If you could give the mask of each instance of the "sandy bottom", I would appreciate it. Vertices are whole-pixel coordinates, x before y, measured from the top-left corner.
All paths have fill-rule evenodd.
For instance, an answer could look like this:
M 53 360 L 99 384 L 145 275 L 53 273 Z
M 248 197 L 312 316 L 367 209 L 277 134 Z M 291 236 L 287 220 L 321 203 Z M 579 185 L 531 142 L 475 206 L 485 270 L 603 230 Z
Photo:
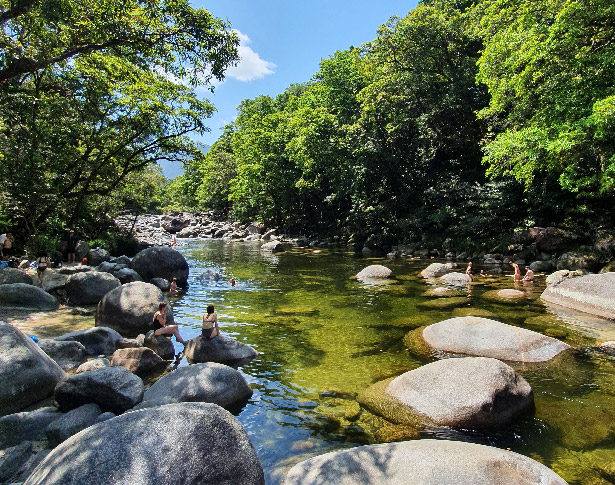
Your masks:
M 76 315 L 72 314 L 74 309 L 70 307 L 63 307 L 58 310 L 52 311 L 34 311 L 31 309 L 0 307 L 0 321 L 9 323 L 28 335 L 34 335 L 39 338 L 53 338 L 73 331 L 93 328 L 95 323 L 94 314 L 88 316 Z

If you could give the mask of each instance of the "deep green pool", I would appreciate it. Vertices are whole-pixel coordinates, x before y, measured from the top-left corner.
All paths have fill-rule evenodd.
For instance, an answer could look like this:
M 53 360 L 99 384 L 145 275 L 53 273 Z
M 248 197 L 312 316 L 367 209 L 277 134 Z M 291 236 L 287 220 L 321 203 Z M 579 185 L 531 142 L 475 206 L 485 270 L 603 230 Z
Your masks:
M 615 483 L 615 358 L 594 349 L 596 341 L 615 340 L 615 322 L 543 305 L 539 298 L 544 285 L 544 276 L 531 287 L 520 287 L 527 295 L 521 302 L 504 302 L 492 298 L 493 290 L 514 287 L 510 276 L 474 277 L 476 281 L 453 297 L 437 298 L 424 295 L 432 286 L 417 274 L 433 261 L 394 261 L 360 258 L 348 252 L 299 248 L 274 255 L 260 255 L 258 244 L 213 240 L 184 240 L 180 249 L 190 264 L 189 290 L 170 300 L 184 339 L 200 334 L 201 318 L 207 304 L 215 304 L 222 332 L 256 348 L 262 355 L 240 369 L 254 390 L 254 396 L 238 415 L 261 460 L 268 484 L 280 484 L 287 469 L 298 461 L 333 450 L 389 440 L 394 436 L 403 436 L 403 429 L 392 428 L 390 423 L 365 411 L 356 420 L 356 403 L 353 396 L 375 382 L 421 366 L 436 357 L 414 355 L 403 346 L 403 336 L 415 328 L 478 310 L 492 312 L 498 321 L 556 335 L 577 349 L 549 365 L 510 364 L 528 380 L 535 393 L 536 412 L 497 432 L 488 433 L 442 427 L 422 431 L 420 438 L 456 439 L 507 448 L 533 458 L 549 466 L 570 483 L 587 484 Z M 372 286 L 362 284 L 350 278 L 369 264 L 382 264 L 392 269 L 395 279 L 391 284 Z M 219 282 L 201 281 L 196 277 L 209 268 L 223 275 Z M 232 288 L 227 280 L 232 276 L 239 284 Z

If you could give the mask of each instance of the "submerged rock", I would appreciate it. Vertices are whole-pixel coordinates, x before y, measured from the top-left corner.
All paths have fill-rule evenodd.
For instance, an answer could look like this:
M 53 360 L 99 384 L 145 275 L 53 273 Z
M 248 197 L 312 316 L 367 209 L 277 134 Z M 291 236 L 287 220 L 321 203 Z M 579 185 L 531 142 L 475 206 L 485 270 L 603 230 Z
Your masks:
M 67 377 L 63 370 L 31 339 L 22 332 L 11 325 L 0 322 L 0 383 L 0 415 L 6 415 L 20 411 L 26 407 L 51 395 L 58 382 Z
M 204 339 L 201 335 L 188 341 L 185 346 L 184 355 L 192 362 L 207 362 L 230 363 L 240 360 L 253 358 L 257 356 L 258 352 L 248 345 L 241 343 L 234 339 L 223 336 L 219 336 L 210 340 Z
M 68 484 L 117 485 L 151 483 L 192 485 L 221 484 L 264 485 L 264 475 L 259 461 L 246 432 L 237 419 L 228 412 L 216 405 L 199 403 L 182 403 L 169 405 L 125 414 L 91 427 L 73 436 L 52 451 L 41 463 L 27 480 L 26 485 L 47 484 Z
M 500 359 L 509 361 L 530 362 L 543 362 L 551 359 L 560 353 L 570 348 L 567 344 L 533 331 L 509 325 L 490 319 L 472 316 L 447 319 L 429 326 L 422 330 L 422 336 L 427 345 L 434 349 L 447 352 Z
M 559 305 L 610 319 L 615 319 L 615 273 L 604 273 L 600 274 L 593 274 L 571 278 L 564 278 L 558 281 L 553 277 L 551 283 L 544 291 L 541 296 L 542 300 Z
M 527 382 L 509 366 L 496 359 L 480 357 L 468 357 L 437 361 L 405 373 L 391 380 L 378 383 L 364 391 L 358 398 L 359 402 L 373 412 L 399 424 L 451 426 L 468 429 L 496 429 L 505 425 L 515 418 L 533 407 L 533 391 Z
M 172 403 L 183 402 L 206 402 L 213 403 L 226 408 L 231 408 L 239 404 L 245 403 L 251 396 L 253 392 L 239 371 L 228 366 L 216 363 L 202 363 L 179 368 L 161 378 L 145 391 L 143 401 L 136 409 L 140 409 Z
M 554 472 L 542 464 L 527 457 L 513 452 L 478 444 L 443 440 L 418 440 L 405 442 L 364 446 L 329 453 L 306 460 L 294 466 L 287 474 L 283 485 L 310 485 L 334 483 L 338 485 L 394 485 L 410 483 L 416 485 L 453 484 L 458 485 L 493 484 L 535 484 L 566 485 L 565 481 Z

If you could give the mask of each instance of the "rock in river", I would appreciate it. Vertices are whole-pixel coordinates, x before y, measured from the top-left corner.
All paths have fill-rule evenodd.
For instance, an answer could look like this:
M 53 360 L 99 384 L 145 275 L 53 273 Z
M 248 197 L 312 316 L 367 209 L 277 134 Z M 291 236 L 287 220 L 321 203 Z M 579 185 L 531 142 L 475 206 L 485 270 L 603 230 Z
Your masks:
M 88 428 L 66 440 L 46 457 L 27 480 L 25 485 L 54 484 L 123 485 L 128 484 L 170 484 L 195 485 L 208 484 L 231 485 L 264 485 L 264 476 L 261 465 L 244 429 L 237 419 L 228 412 L 216 405 L 199 403 L 182 403 L 169 405 L 125 414 Z
M 21 307 L 39 310 L 55 310 L 59 308 L 58 301 L 51 295 L 40 288 L 26 283 L 13 283 L 11 284 L 3 284 L 0 293 L 0 306 L 13 307 Z
M 207 402 L 214 403 L 226 408 L 231 408 L 236 405 L 245 403 L 251 396 L 253 392 L 239 371 L 228 366 L 216 363 L 202 363 L 179 368 L 164 376 L 147 389 L 144 395 L 143 402 L 136 408 L 138 409 L 178 402 Z
M 457 267 L 455 263 L 432 263 L 420 273 L 420 276 L 427 278 L 435 278 L 440 277 L 450 272 L 453 268 Z
M 203 338 L 199 336 L 188 341 L 184 351 L 185 356 L 192 362 L 208 362 L 231 363 L 240 360 L 253 358 L 257 356 L 258 352 L 253 348 L 234 339 L 223 336 L 219 336 L 209 340 Z
M 287 475 L 283 485 L 308 485 L 325 484 L 348 485 L 397 485 L 401 484 L 424 485 L 446 484 L 465 485 L 490 484 L 494 485 L 525 484 L 566 485 L 565 481 L 554 472 L 540 463 L 525 456 L 513 452 L 478 444 L 453 441 L 428 439 L 395 443 L 364 446 L 329 453 L 306 460 L 294 466 Z
M 96 326 L 104 326 L 112 328 L 125 336 L 134 337 L 141 333 L 145 333 L 149 331 L 153 318 L 154 313 L 158 311 L 159 303 L 166 300 L 161 290 L 152 284 L 141 282 L 133 282 L 121 286 L 111 291 L 104 296 L 98 305 L 95 318 Z M 166 322 L 169 326 L 174 323 L 172 308 L 167 306 Z
M 384 266 L 380 265 L 370 265 L 363 269 L 356 275 L 356 279 L 362 282 L 373 280 L 384 279 L 389 279 L 393 271 L 388 268 Z
M 403 374 L 391 380 L 385 380 L 370 387 L 359 396 L 358 401 L 373 412 L 399 424 L 451 426 L 468 429 L 496 429 L 507 424 L 513 419 L 533 407 L 533 391 L 525 379 L 514 371 L 511 367 L 496 359 L 479 357 L 445 359 L 428 364 Z
M 90 271 L 92 272 L 78 273 L 70 276 L 67 281 L 65 286 L 68 298 L 71 303 L 75 305 L 91 305 L 98 304 L 105 294 L 114 289 L 121 286 L 121 282 L 115 277 L 109 273 Z
M 531 362 L 543 362 L 551 359 L 560 353 L 570 348 L 567 344 L 533 331 L 509 325 L 493 320 L 480 317 L 468 316 L 448 319 L 429 326 L 421 330 L 423 339 L 427 345 L 433 349 L 454 353 L 494 358 L 508 361 Z
M 122 367 L 106 367 L 70 376 L 56 386 L 54 396 L 58 407 L 64 412 L 89 403 L 96 403 L 104 411 L 110 411 L 116 414 L 120 414 L 133 407 L 142 400 L 144 389 L 142 380 L 138 377 Z
M 604 273 L 600 274 L 591 274 L 583 276 L 564 278 L 549 285 L 544 291 L 541 296 L 542 300 L 559 305 L 610 319 L 615 319 L 615 273 Z
M 20 411 L 26 407 L 51 395 L 58 382 L 66 377 L 64 371 L 27 336 L 22 332 L 11 325 L 0 322 L 0 383 L 0 417 Z
M 178 251 L 166 246 L 155 246 L 146 249 L 138 253 L 133 259 L 130 266 L 142 277 L 144 281 L 148 281 L 156 277 L 160 277 L 171 281 L 175 277 L 179 286 L 183 287 L 187 285 L 189 270 L 189 266 L 183 255 Z

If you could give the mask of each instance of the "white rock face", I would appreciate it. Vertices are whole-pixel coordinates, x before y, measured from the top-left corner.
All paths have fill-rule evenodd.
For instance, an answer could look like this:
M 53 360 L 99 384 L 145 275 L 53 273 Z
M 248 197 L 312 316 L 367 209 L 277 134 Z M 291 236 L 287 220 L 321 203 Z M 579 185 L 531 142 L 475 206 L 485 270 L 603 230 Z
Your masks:
M 562 279 L 549 277 L 552 283 L 544 291 L 540 297 L 544 301 L 610 319 L 615 319 L 615 273 L 594 274 Z

